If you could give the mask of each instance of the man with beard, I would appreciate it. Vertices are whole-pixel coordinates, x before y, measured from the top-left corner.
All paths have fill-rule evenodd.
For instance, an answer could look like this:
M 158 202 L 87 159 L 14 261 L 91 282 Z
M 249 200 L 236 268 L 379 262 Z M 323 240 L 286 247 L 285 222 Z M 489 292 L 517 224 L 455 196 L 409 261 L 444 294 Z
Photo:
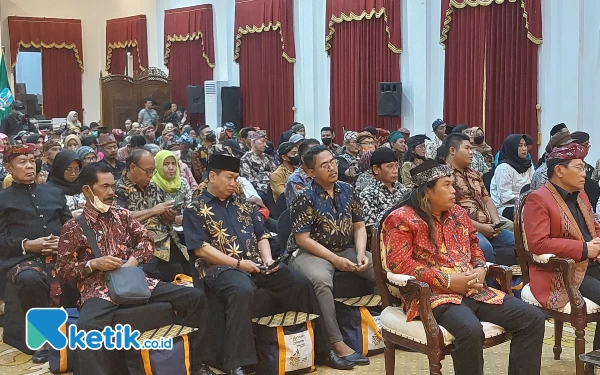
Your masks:
M 281 161 L 280 165 L 272 174 L 270 180 L 270 184 L 273 194 L 274 201 L 277 202 L 278 198 L 284 191 L 286 182 L 295 169 L 300 165 L 301 157 L 298 152 L 298 148 L 292 142 L 283 142 L 278 149 L 278 154 Z

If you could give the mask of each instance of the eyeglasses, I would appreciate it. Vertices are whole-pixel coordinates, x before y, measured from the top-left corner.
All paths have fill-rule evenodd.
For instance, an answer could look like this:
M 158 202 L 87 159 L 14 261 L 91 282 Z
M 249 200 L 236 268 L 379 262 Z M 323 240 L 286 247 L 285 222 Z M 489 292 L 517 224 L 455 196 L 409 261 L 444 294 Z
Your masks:
M 568 168 L 572 168 L 576 170 L 580 173 L 585 173 L 586 171 L 586 170 L 585 166 L 579 165 L 569 165 L 565 166 Z
M 148 177 L 152 177 L 153 175 L 155 170 L 153 169 L 145 169 L 141 167 L 137 164 L 134 163 L 135 166 L 145 172 L 145 173 Z
M 80 172 L 80 168 L 78 167 L 74 168 L 70 168 L 70 167 L 65 170 L 67 173 L 74 174 L 79 174 Z
M 427 148 L 425 146 L 425 144 L 421 144 L 414 147 L 416 149 L 423 149 Z
M 83 159 L 85 161 L 83 162 L 90 163 L 97 162 L 98 160 L 99 159 L 95 156 L 91 157 L 87 157 Z
M 320 166 L 321 169 L 327 169 L 327 170 L 331 169 L 335 169 L 338 167 L 339 161 L 336 159 L 332 159 L 331 161 L 323 163 Z
M 363 146 L 374 146 L 375 144 L 375 142 L 373 141 L 368 141 L 364 142 L 361 142 L 360 145 Z

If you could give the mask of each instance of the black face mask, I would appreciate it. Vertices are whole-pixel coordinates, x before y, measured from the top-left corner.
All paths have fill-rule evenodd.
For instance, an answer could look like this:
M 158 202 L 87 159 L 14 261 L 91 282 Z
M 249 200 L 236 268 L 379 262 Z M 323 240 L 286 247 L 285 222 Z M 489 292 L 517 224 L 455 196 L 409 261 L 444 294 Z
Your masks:
M 209 142 L 216 142 L 216 134 L 213 132 L 206 134 L 206 140 Z
M 332 138 L 322 138 L 322 143 L 325 145 L 329 146 L 332 142 Z
M 296 155 L 296 156 L 289 158 L 289 162 L 294 166 L 296 166 L 300 165 L 301 161 L 301 157 L 300 155 Z
M 484 136 L 478 136 L 474 137 L 474 143 L 480 145 L 478 144 L 482 144 L 484 141 Z

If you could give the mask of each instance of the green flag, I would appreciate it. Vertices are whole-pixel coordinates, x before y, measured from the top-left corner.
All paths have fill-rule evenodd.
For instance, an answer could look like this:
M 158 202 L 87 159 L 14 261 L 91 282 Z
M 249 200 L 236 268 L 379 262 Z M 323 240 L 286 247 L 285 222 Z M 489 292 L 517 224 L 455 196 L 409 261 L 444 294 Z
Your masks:
M 11 113 L 10 106 L 6 107 L 5 108 L 3 104 L 7 102 L 5 101 L 8 97 L 12 97 L 11 89 L 9 84 L 8 75 L 5 62 L 4 49 L 2 49 L 2 58 L 0 64 L 0 94 L 1 92 L 0 99 L 0 121 Z M 2 92 L 6 89 L 9 92 Z

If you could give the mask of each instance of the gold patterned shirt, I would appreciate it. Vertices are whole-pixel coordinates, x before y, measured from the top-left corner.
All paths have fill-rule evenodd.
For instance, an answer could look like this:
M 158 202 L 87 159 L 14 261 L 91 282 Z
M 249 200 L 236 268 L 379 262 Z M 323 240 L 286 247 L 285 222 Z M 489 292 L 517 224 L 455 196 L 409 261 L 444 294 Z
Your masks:
M 227 200 L 223 201 L 211 194 L 208 189 L 204 189 L 200 195 L 184 210 L 183 224 L 186 244 L 190 250 L 190 257 L 195 258 L 192 251 L 206 246 L 211 246 L 227 255 L 236 259 L 247 259 L 258 263 L 262 263 L 258 246 L 258 242 L 271 237 L 264 227 L 264 221 L 255 206 L 235 194 L 230 196 Z M 200 277 L 214 276 L 230 267 L 212 264 L 202 259 L 197 259 L 195 263 Z

